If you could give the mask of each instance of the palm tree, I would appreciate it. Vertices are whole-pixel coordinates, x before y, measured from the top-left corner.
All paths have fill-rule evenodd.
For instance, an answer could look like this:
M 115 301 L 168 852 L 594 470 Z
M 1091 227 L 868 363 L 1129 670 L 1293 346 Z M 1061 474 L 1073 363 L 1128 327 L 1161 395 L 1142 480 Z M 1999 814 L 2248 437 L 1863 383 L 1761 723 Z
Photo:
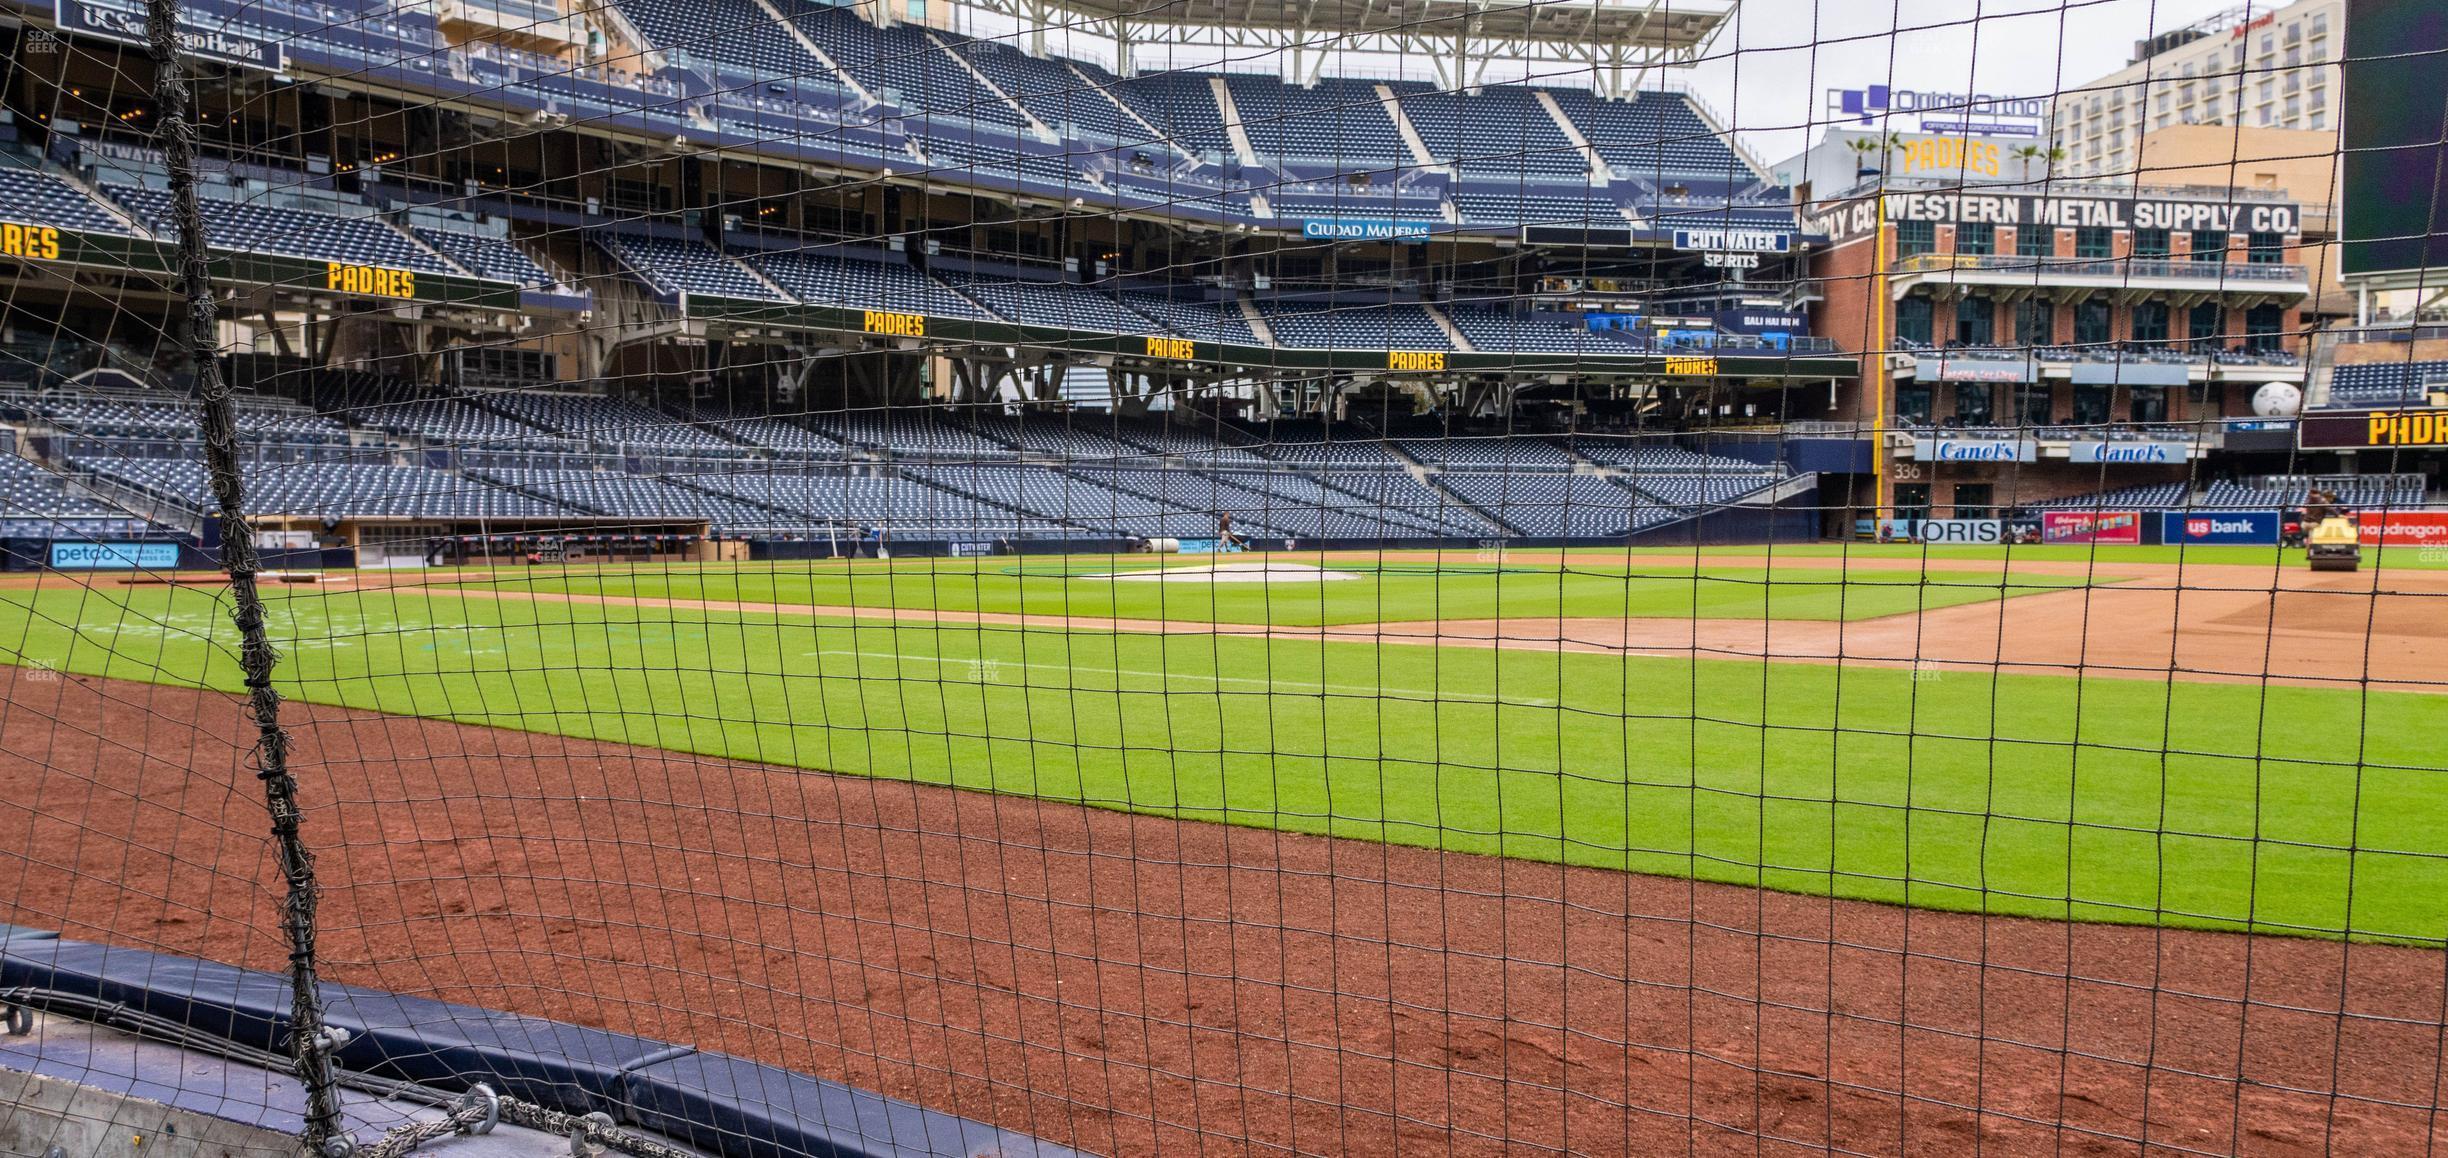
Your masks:
M 1905 145 L 1902 136 L 1895 131 L 1888 131 L 1877 137 L 1859 137 L 1847 139 L 1845 146 L 1857 155 L 1857 180 L 1883 173 L 1892 154 Z M 1872 153 L 1878 154 L 1878 163 L 1874 168 L 1870 163 Z
M 2041 162 L 2043 180 L 2054 165 L 2063 161 L 2067 155 L 2065 148 L 2052 146 L 2046 147 L 2036 144 L 2026 144 L 2012 149 L 2012 155 L 2024 162 L 2026 179 L 2030 176 L 2029 167 L 2035 162 Z

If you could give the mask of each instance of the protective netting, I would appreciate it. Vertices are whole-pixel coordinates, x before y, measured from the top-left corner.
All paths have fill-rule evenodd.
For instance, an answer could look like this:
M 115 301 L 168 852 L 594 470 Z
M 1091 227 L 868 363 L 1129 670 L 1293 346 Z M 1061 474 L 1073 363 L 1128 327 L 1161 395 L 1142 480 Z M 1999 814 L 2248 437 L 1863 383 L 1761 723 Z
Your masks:
M 2448 507 L 2437 490 L 2448 425 L 2448 18 L 2419 5 L 2150 3 L 1243 6 L 495 0 L 61 0 L 13 12 L 0 167 L 0 991 L 0 1150 L 76 1154 L 163 1132 L 155 1102 L 296 1137 L 316 1153 L 480 1150 L 494 1121 L 634 1154 L 1043 1153 L 2430 1153 L 2448 1053 Z

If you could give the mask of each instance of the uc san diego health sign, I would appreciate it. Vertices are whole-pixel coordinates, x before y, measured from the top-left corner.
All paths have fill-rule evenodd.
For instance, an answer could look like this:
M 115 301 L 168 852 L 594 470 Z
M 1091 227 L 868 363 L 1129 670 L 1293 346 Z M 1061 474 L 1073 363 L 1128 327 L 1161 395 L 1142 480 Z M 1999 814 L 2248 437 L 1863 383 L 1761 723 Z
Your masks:
M 201 59 L 279 74 L 285 70 L 285 56 L 279 42 L 236 35 L 212 29 L 190 27 L 182 29 L 183 46 L 188 54 Z M 61 33 L 98 37 L 138 46 L 150 45 L 146 19 L 141 13 L 96 4 L 86 0 L 56 0 L 54 20 Z

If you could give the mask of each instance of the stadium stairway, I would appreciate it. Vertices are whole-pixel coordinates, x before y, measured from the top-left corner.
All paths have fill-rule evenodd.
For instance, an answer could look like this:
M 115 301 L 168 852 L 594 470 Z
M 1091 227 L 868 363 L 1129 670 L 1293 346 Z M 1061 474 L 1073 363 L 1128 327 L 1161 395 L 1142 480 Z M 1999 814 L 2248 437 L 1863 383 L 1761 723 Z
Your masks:
M 807 34 L 801 26 L 788 18 L 769 0 L 754 0 L 758 7 L 765 11 L 769 17 L 799 43 L 801 47 L 827 69 L 831 78 L 841 83 L 846 90 L 856 94 L 871 106 L 882 102 Z M 614 9 L 614 4 L 603 6 Z
M 933 32 L 922 33 L 928 43 L 954 61 L 957 67 L 969 74 L 982 89 L 1009 106 L 1012 110 L 1039 139 L 1048 143 L 1058 144 L 1063 141 L 1063 137 L 983 72 L 967 56 L 955 51 Z
M 1548 91 L 1533 89 L 1533 98 L 1540 107 L 1557 125 L 1565 136 L 1579 151 L 1590 170 L 1591 188 L 1603 188 L 1609 183 L 1609 166 L 1589 140 L 1564 112 Z
M 1239 111 L 1224 76 L 1220 74 L 1209 77 L 1208 81 L 1218 108 L 1221 112 L 1224 129 L 1242 165 L 1249 169 L 1264 169 L 1263 164 L 1241 119 Z M 1259 196 L 1253 192 L 1253 201 Z
M 1390 86 L 1381 83 L 1374 86 L 1374 91 L 1395 126 L 1397 133 L 1417 164 L 1425 168 L 1440 168 L 1444 167 L 1433 154 L 1401 106 L 1398 98 Z
M 1444 312 L 1433 304 L 1423 303 L 1423 310 L 1444 334 L 1446 338 L 1457 351 L 1468 353 L 1476 352 L 1476 348 Z

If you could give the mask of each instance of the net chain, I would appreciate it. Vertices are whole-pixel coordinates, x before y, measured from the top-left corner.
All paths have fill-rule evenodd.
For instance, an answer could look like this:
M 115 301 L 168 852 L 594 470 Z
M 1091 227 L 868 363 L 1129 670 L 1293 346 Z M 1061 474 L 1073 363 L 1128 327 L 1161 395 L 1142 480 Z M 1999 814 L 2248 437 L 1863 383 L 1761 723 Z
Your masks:
M 230 583 L 231 617 L 240 635 L 240 665 L 258 735 L 252 759 L 270 818 L 278 864 L 285 881 L 282 921 L 288 940 L 292 998 L 290 1047 L 308 1100 L 301 1142 L 304 1153 L 329 1157 L 346 1154 L 352 1145 L 340 1129 L 338 1087 L 322 1020 L 315 965 L 317 887 L 312 856 L 302 837 L 296 782 L 288 767 L 289 737 L 280 720 L 280 698 L 272 682 L 278 657 L 267 636 L 264 605 L 257 588 L 258 563 L 238 459 L 235 406 L 218 362 L 217 311 L 211 288 L 207 241 L 195 180 L 196 137 L 185 65 L 181 55 L 179 0 L 146 0 L 150 52 L 157 71 L 155 86 L 161 151 L 169 179 L 176 232 L 177 280 L 187 308 L 187 345 L 200 407 L 200 423 L 209 482 L 220 513 L 222 561 Z
M 570 1138 L 574 1158 L 591 1158 L 607 1149 L 638 1158 L 692 1158 L 691 1153 L 620 1129 L 609 1115 L 599 1112 L 582 1115 L 571 1114 L 500 1095 L 480 1083 L 442 1118 L 399 1127 L 357 1153 L 353 1158 L 400 1158 L 430 1143 L 451 1136 L 486 1134 L 497 1121 Z

